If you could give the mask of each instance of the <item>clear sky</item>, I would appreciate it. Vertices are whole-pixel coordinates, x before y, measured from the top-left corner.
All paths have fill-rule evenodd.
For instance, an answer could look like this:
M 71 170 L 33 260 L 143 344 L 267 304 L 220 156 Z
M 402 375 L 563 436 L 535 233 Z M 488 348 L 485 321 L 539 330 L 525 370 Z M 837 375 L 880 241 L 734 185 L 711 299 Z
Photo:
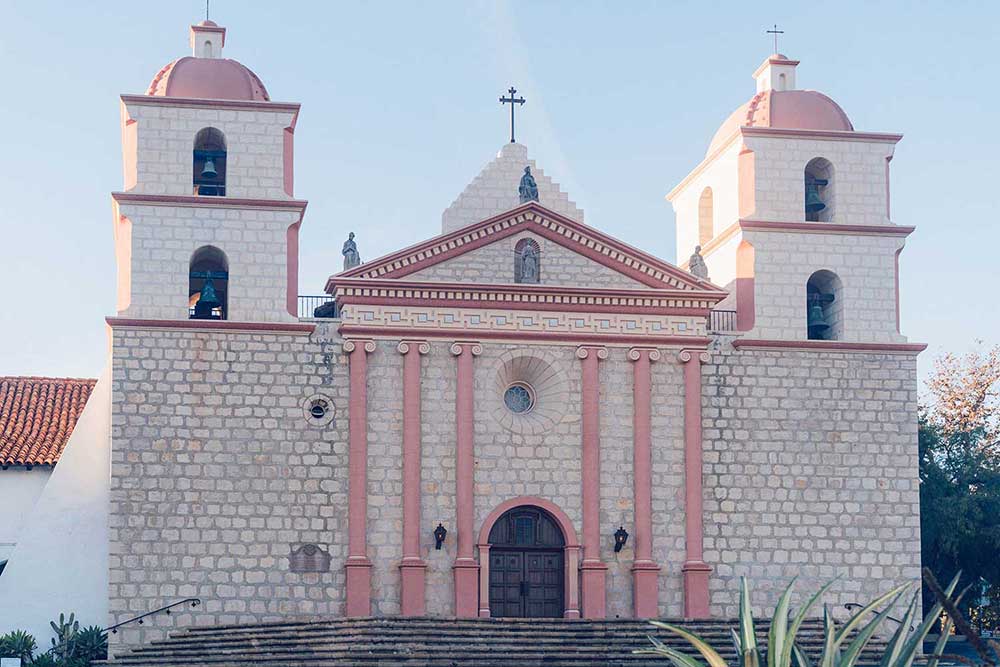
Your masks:
M 584 2 L 280 2 L 214 0 L 210 16 L 228 29 L 226 55 L 241 61 L 261 76 L 274 100 L 303 103 L 296 134 L 296 196 L 310 201 L 302 231 L 300 294 L 317 294 L 341 264 L 340 245 L 353 230 L 365 260 L 440 233 L 440 214 L 507 139 L 508 112 L 496 99 L 513 83 L 529 102 L 519 110 L 518 139 L 584 210 L 587 223 L 673 262 L 673 213 L 664 196 L 702 157 L 716 127 L 754 92 L 752 72 L 773 47 L 764 30 L 776 21 L 784 31 L 779 50 L 800 61 L 797 85 L 824 91 L 842 105 L 858 130 L 904 133 L 892 163 L 892 212 L 895 223 L 917 226 L 901 258 L 903 333 L 931 347 L 920 358 L 925 373 L 934 355 L 1000 341 L 1000 308 L 996 297 L 1000 240 L 997 111 L 1000 104 L 996 27 L 1000 21 L 998 2 Z M 0 0 L 0 239 L 3 245 L 0 272 L 9 296 L 0 314 L 0 374 L 97 376 L 106 360 L 105 316 L 114 314 L 115 277 L 109 192 L 122 188 L 118 94 L 143 92 L 161 65 L 188 53 L 188 25 L 205 17 L 201 0 L 161 2 Z

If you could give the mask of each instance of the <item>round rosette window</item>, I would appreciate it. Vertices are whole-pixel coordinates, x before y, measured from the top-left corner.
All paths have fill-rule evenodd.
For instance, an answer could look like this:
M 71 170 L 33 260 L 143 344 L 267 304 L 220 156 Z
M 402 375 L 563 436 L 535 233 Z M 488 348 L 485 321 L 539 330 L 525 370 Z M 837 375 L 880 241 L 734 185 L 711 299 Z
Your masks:
M 558 424 L 564 416 L 569 396 L 569 387 L 567 379 L 555 360 L 543 352 L 520 352 L 512 351 L 500 356 L 495 375 L 495 402 L 492 409 L 493 417 L 505 428 L 518 433 L 543 433 Z

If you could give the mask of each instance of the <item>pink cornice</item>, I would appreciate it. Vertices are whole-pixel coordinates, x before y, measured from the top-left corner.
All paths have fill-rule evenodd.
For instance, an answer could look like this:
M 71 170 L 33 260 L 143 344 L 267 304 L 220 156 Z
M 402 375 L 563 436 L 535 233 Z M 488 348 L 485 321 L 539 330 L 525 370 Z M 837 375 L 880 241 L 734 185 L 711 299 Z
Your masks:
M 738 223 L 740 228 L 745 231 L 777 231 L 817 233 L 852 234 L 863 234 L 883 236 L 899 236 L 906 237 L 914 231 L 916 227 L 893 225 L 858 225 L 816 222 L 794 222 L 741 219 Z
M 733 347 L 740 349 L 791 349 L 815 351 L 870 352 L 901 353 L 913 354 L 921 352 L 927 348 L 927 344 L 893 343 L 867 343 L 820 340 L 801 340 L 797 341 L 757 339 L 735 339 L 732 343 Z
M 674 283 L 710 290 L 714 287 L 710 282 L 701 280 L 668 263 L 592 228 L 551 211 L 536 202 L 529 202 L 496 216 L 428 240 L 331 277 L 327 286 L 327 291 L 342 278 L 392 275 L 403 276 L 462 254 L 470 250 L 524 231 L 529 231 L 561 245 L 649 286 L 660 287 Z M 541 223 L 554 223 L 566 229 L 569 234 L 563 234 Z M 591 246 L 595 244 L 603 245 L 607 252 L 600 251 Z M 646 270 L 662 274 L 664 278 L 657 278 Z
M 304 200 L 254 199 L 244 198 L 214 197 L 190 195 L 174 195 L 146 194 L 127 192 L 112 192 L 112 199 L 119 204 L 126 203 L 156 205 L 164 205 L 201 208 L 228 208 L 271 209 L 296 211 L 304 214 L 308 202 Z
M 298 323 L 236 322 L 232 321 L 194 320 L 169 320 L 135 319 L 116 317 L 106 317 L 105 322 L 113 328 L 155 329 L 194 330 L 207 331 L 232 331 L 278 333 L 285 333 L 297 335 L 307 335 L 312 333 L 316 324 Z
M 781 58 L 769 57 L 756 69 L 752 76 L 755 78 L 769 65 L 776 65 L 797 66 L 800 62 L 800 61 Z
M 482 299 L 448 299 L 389 297 L 337 297 L 337 303 L 341 306 L 351 305 L 372 306 L 475 308 L 494 309 L 502 307 L 512 310 L 572 312 L 589 312 L 615 314 L 632 314 L 639 313 L 682 316 L 707 317 L 711 308 L 686 308 L 671 306 L 628 305 L 592 303 L 564 303 L 505 301 L 493 301 Z M 713 297 L 713 303 L 718 302 Z
M 297 115 L 301 107 L 300 103 L 288 103 L 261 101 L 212 99 L 169 97 L 145 95 L 121 94 L 120 99 L 126 104 L 195 108 L 219 108 L 241 110 L 271 112 L 291 112 Z
M 742 126 L 738 129 L 744 137 L 770 137 L 811 138 L 842 141 L 866 141 L 890 143 L 894 144 L 900 141 L 904 135 L 899 134 L 822 130 L 792 129 L 746 126 Z
M 410 338 L 444 338 L 453 339 L 465 337 L 478 340 L 501 340 L 532 341 L 586 345 L 620 344 L 624 345 L 702 348 L 707 346 L 710 339 L 704 336 L 691 336 L 669 335 L 660 336 L 639 334 L 635 335 L 609 333 L 605 335 L 595 334 L 552 333 L 520 331 L 501 331 L 458 329 L 436 329 L 412 327 L 368 326 L 343 324 L 338 331 L 344 336 L 370 336 L 394 340 Z

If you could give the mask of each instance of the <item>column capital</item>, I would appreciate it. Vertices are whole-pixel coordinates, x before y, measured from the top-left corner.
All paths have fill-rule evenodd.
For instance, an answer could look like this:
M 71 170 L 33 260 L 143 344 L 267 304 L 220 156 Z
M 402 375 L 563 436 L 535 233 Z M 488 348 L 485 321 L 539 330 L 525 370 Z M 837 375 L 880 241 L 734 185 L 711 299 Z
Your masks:
M 710 356 L 706 350 L 690 349 L 685 349 L 678 354 L 678 358 L 681 363 L 687 363 L 696 358 L 701 363 L 706 363 L 710 360 Z
M 400 354 L 405 355 L 409 353 L 414 348 L 420 355 L 424 355 L 428 354 L 430 350 L 430 346 L 427 341 L 419 340 L 403 340 L 397 346 L 397 350 Z
M 349 339 L 344 341 L 343 346 L 343 350 L 348 353 L 353 353 L 359 346 L 367 353 L 373 353 L 376 349 L 376 342 L 370 339 Z
M 606 347 L 602 346 L 591 346 L 585 345 L 577 348 L 576 355 L 580 360 L 587 359 L 592 352 L 598 360 L 605 360 L 608 356 L 608 351 Z
M 476 341 L 457 341 L 451 345 L 450 352 L 455 356 L 461 356 L 467 348 L 472 356 L 477 356 L 481 355 L 483 350 L 480 342 Z
M 629 360 L 635 362 L 640 360 L 644 356 L 648 356 L 648 359 L 652 362 L 659 361 L 661 358 L 661 353 L 657 348 L 637 347 L 633 347 L 629 349 L 627 356 Z

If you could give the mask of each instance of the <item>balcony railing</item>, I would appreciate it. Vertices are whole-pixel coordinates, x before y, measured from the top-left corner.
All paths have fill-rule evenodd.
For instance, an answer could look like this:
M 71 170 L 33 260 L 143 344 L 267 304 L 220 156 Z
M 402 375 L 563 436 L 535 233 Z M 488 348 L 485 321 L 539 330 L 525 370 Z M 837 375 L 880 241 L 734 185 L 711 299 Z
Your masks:
M 315 310 L 322 305 L 333 302 L 332 297 L 328 295 L 298 295 L 298 318 L 316 318 Z M 323 318 L 330 317 L 335 318 L 340 315 L 335 309 L 333 315 L 327 315 Z
M 736 324 L 736 310 L 711 310 L 710 313 L 708 327 L 710 332 L 719 333 L 733 333 L 737 331 Z

